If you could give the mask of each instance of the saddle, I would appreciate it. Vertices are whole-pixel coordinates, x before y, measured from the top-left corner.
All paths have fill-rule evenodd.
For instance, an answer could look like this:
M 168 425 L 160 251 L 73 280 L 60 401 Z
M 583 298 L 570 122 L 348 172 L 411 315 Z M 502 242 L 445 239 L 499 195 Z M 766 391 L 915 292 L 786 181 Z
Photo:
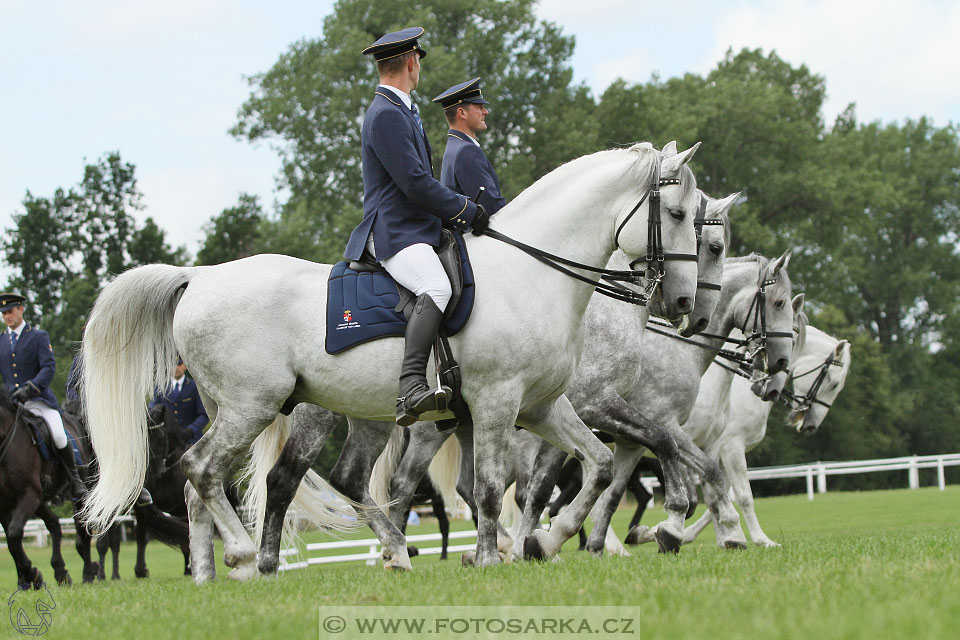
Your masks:
M 46 423 L 41 416 L 38 416 L 25 410 L 20 413 L 20 419 L 27 428 L 31 436 L 32 442 L 37 448 L 41 456 L 44 461 L 50 461 L 53 456 L 53 444 L 50 438 L 49 431 Z M 70 431 L 65 429 L 68 441 L 74 452 L 75 463 L 79 466 L 84 465 L 79 448 L 73 436 Z
M 434 346 L 435 364 L 442 383 L 454 392 L 448 407 L 455 417 L 435 421 L 440 431 L 471 423 L 469 408 L 461 396 L 461 374 L 448 339 L 463 327 L 469 317 L 473 302 L 473 279 L 462 238 L 451 230 L 443 229 L 441 243 L 436 252 L 451 285 L 452 295 L 444 313 L 444 320 Z M 356 324 L 353 312 L 344 312 L 342 324 L 336 316 L 337 307 L 333 306 L 334 294 L 328 286 L 328 322 L 327 353 L 337 353 L 362 342 L 380 337 L 403 335 L 417 297 L 412 292 L 393 281 L 382 266 L 365 250 L 360 260 L 337 263 L 331 273 L 330 282 L 356 273 L 358 284 L 365 276 L 374 276 L 364 285 L 383 301 L 391 300 L 391 310 L 380 309 L 377 317 L 369 319 L 365 329 L 369 329 L 369 336 L 354 330 L 357 337 L 347 344 L 341 336 L 348 331 L 335 333 L 335 329 Z M 396 286 L 398 300 L 393 306 L 391 293 L 379 290 L 382 285 L 376 284 L 376 277 L 387 280 Z M 367 300 L 361 300 L 362 293 L 357 292 L 357 304 L 363 307 Z M 345 298 L 347 294 L 341 290 L 340 294 Z M 392 318 L 386 310 L 397 316 Z M 431 419 L 426 414 L 423 419 Z

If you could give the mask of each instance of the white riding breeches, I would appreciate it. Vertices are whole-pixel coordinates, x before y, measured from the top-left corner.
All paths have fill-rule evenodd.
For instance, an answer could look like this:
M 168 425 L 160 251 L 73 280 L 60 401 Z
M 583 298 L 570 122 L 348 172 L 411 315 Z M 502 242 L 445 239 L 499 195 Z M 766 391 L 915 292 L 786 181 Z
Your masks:
M 68 439 L 63 424 L 61 415 L 57 410 L 50 407 L 41 400 L 34 398 L 23 404 L 24 408 L 33 414 L 42 417 L 46 423 L 56 449 L 62 449 L 68 445 Z
M 450 282 L 433 247 L 423 242 L 407 247 L 380 263 L 396 282 L 413 292 L 418 297 L 424 293 L 428 294 L 440 310 L 444 311 L 452 295 Z

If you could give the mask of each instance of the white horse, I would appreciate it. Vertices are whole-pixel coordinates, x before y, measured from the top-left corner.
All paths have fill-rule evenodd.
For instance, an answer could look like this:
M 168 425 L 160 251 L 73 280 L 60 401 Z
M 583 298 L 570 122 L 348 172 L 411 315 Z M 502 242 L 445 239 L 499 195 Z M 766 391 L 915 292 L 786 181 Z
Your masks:
M 685 431 L 719 462 L 722 471 L 742 512 L 753 543 L 765 547 L 780 547 L 764 533 L 756 516 L 753 497 L 747 473 L 746 453 L 758 445 L 766 435 L 767 421 L 774 402 L 764 402 L 752 393 L 748 381 L 713 363 L 704 377 L 697 403 L 684 427 Z M 787 422 L 800 433 L 811 434 L 816 432 L 844 385 L 851 364 L 850 345 L 846 340 L 838 340 L 812 326 L 803 327 L 802 322 L 799 328 L 806 336 L 791 369 L 794 400 Z M 713 519 L 709 512 L 684 531 L 684 544 L 693 541 Z
M 371 467 L 393 428 L 396 383 L 404 344 L 400 337 L 371 341 L 334 356 L 324 352 L 326 289 L 330 266 L 276 255 L 261 255 L 211 267 L 145 266 L 122 274 L 102 291 L 88 321 L 83 344 L 85 400 L 93 442 L 101 464 L 101 480 L 86 502 L 85 515 L 93 526 L 104 527 L 135 498 L 143 481 L 146 456 L 145 401 L 171 373 L 178 352 L 189 365 L 214 422 L 204 436 L 180 462 L 197 495 L 192 497 L 191 524 L 210 514 L 224 541 L 224 561 L 238 580 L 256 576 L 256 549 L 225 497 L 221 481 L 231 465 L 276 418 L 279 411 L 307 401 L 350 416 L 351 433 L 330 481 L 351 499 L 374 506 L 366 487 Z M 577 416 L 563 393 L 576 367 L 583 341 L 583 316 L 599 276 L 590 272 L 587 283 L 567 276 L 491 237 L 467 238 L 476 282 L 475 308 L 468 324 L 451 342 L 461 364 L 464 397 L 471 407 L 475 432 L 476 495 L 479 513 L 477 564 L 497 564 L 496 527 L 503 493 L 502 456 L 508 430 L 518 424 L 584 459 L 584 488 L 550 533 L 557 543 L 574 535 L 610 477 L 611 454 Z M 533 246 L 585 265 L 604 265 L 618 247 L 632 259 L 646 255 L 651 191 L 662 187 L 662 234 L 664 250 L 691 254 L 696 249 L 693 219 L 697 204 L 695 180 L 686 165 L 698 147 L 664 157 L 647 143 L 598 153 L 567 163 L 527 189 L 497 216 L 491 228 Z M 696 293 L 696 263 L 671 263 L 650 304 L 653 311 L 675 322 L 692 309 Z M 410 568 L 404 538 L 381 511 L 373 509 L 369 523 L 382 542 L 386 568 Z M 213 578 L 213 566 L 194 567 L 197 583 Z M 202 520 L 203 538 L 209 534 L 209 520 Z

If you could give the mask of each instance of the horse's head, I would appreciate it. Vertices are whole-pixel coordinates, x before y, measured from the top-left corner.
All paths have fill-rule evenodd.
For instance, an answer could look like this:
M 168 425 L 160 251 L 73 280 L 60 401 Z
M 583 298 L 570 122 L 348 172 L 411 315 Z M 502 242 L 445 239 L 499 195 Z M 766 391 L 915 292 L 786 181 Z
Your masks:
M 169 408 L 162 404 L 157 404 L 148 411 L 148 436 L 149 452 L 148 473 L 156 475 L 160 474 L 168 463 L 167 460 L 177 453 L 182 454 L 185 448 L 181 429 Z
M 778 399 L 788 376 L 775 374 L 789 371 L 794 343 L 794 315 L 802 310 L 803 296 L 792 297 L 792 285 L 787 272 L 791 251 L 789 250 L 775 260 L 767 261 L 765 266 L 761 266 L 757 288 L 750 310 L 741 327 L 748 340 L 748 349 L 753 355 L 753 366 L 755 371 L 765 372 L 769 376 L 764 385 L 754 385 L 754 390 L 765 402 Z
M 647 189 L 643 207 L 646 211 L 647 234 L 640 233 L 636 226 L 629 232 L 623 232 L 629 217 L 625 215 L 618 223 L 616 241 L 619 248 L 629 256 L 636 256 L 631 265 L 646 265 L 647 288 L 653 290 L 648 306 L 651 313 L 675 324 L 692 311 L 696 296 L 696 235 L 693 224 L 698 208 L 699 199 L 696 189 L 696 181 L 687 164 L 700 146 L 699 142 L 684 152 L 677 152 L 675 141 L 664 146 Z
M 807 335 L 817 332 L 817 339 L 812 340 L 794 366 L 793 374 L 794 400 L 787 418 L 787 424 L 795 428 L 800 434 L 811 435 L 817 431 L 843 387 L 850 367 L 850 344 L 845 340 L 838 341 L 815 329 Z
M 729 211 L 739 196 L 739 192 L 718 201 L 699 191 L 701 200 L 695 222 L 698 252 L 698 277 L 696 301 L 685 329 L 680 332 L 685 338 L 705 330 L 720 298 L 723 269 L 730 240 Z

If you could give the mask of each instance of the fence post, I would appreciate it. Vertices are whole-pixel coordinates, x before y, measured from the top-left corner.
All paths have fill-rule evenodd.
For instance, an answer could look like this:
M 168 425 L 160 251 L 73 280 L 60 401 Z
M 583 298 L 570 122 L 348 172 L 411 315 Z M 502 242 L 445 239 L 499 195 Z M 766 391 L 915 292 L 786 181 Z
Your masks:
M 942 456 L 937 458 L 937 474 L 938 484 L 939 490 L 944 491 L 945 489 L 945 478 L 944 461 Z
M 808 500 L 814 500 L 813 466 L 808 466 L 806 470 L 806 478 L 807 492 Z
M 375 553 L 378 551 L 378 547 L 375 543 L 369 546 L 369 553 Z M 376 565 L 376 559 L 369 559 L 365 562 L 367 566 L 372 566 Z
M 822 463 L 818 463 L 818 476 L 817 480 L 818 486 L 818 492 L 822 494 L 827 492 L 826 477 L 825 467 Z
M 910 489 L 919 489 L 919 476 L 917 462 L 917 456 L 911 456 L 908 471 L 908 481 Z

